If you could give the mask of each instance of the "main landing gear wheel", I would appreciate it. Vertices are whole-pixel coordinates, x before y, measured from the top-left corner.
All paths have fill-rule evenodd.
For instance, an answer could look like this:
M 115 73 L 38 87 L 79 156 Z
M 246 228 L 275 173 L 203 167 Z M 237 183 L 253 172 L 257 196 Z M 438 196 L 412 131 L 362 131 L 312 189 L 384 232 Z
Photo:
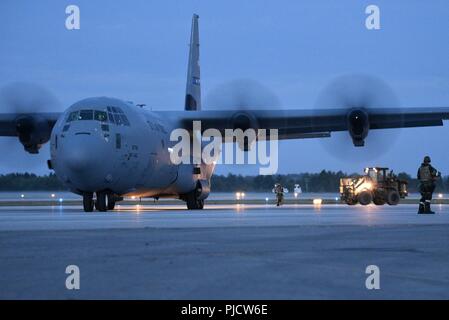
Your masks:
M 94 208 L 93 192 L 87 192 L 83 194 L 83 207 L 85 212 L 92 212 Z
M 109 210 L 113 210 L 115 206 L 116 202 L 115 197 L 114 195 L 108 194 L 107 197 L 107 209 Z
M 98 211 L 103 212 L 107 211 L 107 205 L 106 200 L 107 194 L 104 192 L 96 192 L 96 199 L 95 206 Z
M 188 194 L 187 193 L 186 201 L 188 210 L 194 210 L 203 209 L 204 205 L 204 199 L 199 199 L 199 197 L 198 197 L 201 192 L 199 192 L 196 190 L 192 192 Z

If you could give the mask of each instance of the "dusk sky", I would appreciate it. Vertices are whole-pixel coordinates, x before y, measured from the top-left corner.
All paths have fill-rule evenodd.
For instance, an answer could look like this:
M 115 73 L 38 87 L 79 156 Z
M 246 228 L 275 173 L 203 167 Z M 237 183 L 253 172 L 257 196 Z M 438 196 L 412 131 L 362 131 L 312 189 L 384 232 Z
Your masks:
M 207 110 L 208 94 L 222 84 L 238 79 L 252 79 L 266 87 L 277 96 L 283 108 L 317 108 L 316 103 L 324 87 L 337 77 L 344 75 L 364 74 L 380 78 L 393 89 L 402 107 L 416 107 L 449 106 L 449 1 L 399 1 L 358 1 L 354 0 L 336 1 L 142 1 L 31 1 L 1 0 L 0 5 L 0 88 L 16 80 L 36 83 L 51 91 L 61 102 L 60 110 L 35 110 L 40 111 L 62 111 L 78 100 L 92 96 L 110 96 L 145 104 L 155 110 L 183 110 L 189 36 L 192 13 L 199 13 L 203 101 Z M 315 172 L 325 169 L 359 172 L 367 165 L 386 166 L 414 174 L 424 155 L 431 155 L 433 164 L 445 174 L 449 174 L 448 121 L 444 127 L 391 130 L 378 135 L 373 148 L 362 149 L 346 148 L 348 156 L 332 156 L 330 146 L 341 140 L 342 134 L 337 134 L 326 142 L 317 139 L 286 141 L 280 143 L 279 173 Z M 38 156 L 25 153 L 17 139 L 0 138 L 0 173 L 31 171 L 41 174 L 48 173 L 45 161 L 50 158 L 48 146 L 44 147 Z M 78 5 L 81 12 L 81 29 L 69 31 L 65 27 L 65 7 L 70 4 Z M 381 30 L 366 30 L 365 25 L 365 9 L 371 3 L 380 7 Z M 254 174 L 258 171 L 253 167 L 219 166 L 217 174 L 235 173 Z M 395 143 L 384 152 L 382 146 Z M 9 112 L 1 105 L 1 112 Z

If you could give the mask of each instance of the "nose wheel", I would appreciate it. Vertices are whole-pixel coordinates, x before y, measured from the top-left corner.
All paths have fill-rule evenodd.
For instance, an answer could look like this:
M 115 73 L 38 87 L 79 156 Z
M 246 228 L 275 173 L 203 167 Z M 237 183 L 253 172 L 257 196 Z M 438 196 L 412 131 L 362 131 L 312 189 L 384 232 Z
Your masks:
M 87 192 L 83 194 L 83 207 L 85 212 L 92 212 L 94 208 L 93 192 Z
M 106 200 L 107 196 L 106 192 L 96 192 L 96 197 L 95 206 L 98 211 L 103 212 L 107 211 L 107 209 L 108 209 Z
M 85 212 L 91 212 L 95 209 L 101 212 L 105 212 L 108 210 L 113 210 L 115 206 L 117 199 L 114 195 L 108 193 L 103 191 L 95 192 L 96 196 L 96 200 L 93 199 L 93 192 L 87 192 L 83 193 L 83 207 Z
M 116 197 L 114 195 L 110 194 L 108 194 L 107 197 L 107 209 L 109 210 L 113 210 L 115 206 L 116 202 Z

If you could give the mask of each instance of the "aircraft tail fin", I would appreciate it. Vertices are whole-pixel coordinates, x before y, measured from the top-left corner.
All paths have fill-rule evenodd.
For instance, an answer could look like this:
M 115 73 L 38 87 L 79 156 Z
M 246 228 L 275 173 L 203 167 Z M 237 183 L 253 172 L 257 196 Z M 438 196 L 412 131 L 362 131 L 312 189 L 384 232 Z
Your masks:
M 190 44 L 188 65 L 187 80 L 186 88 L 185 105 L 185 110 L 201 110 L 201 93 L 200 76 L 199 53 L 199 37 L 198 20 L 199 16 L 194 13 L 192 20 Z

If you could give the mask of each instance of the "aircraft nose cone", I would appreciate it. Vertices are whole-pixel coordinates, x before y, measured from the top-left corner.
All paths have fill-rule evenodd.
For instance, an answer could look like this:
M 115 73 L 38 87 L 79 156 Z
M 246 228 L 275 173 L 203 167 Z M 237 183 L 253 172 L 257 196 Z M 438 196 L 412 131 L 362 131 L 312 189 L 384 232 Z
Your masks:
M 108 160 L 109 148 L 111 146 L 99 137 L 92 135 L 73 135 L 66 138 L 63 142 L 58 150 L 58 157 L 60 165 L 58 168 L 58 174 L 66 181 L 79 190 L 91 191 L 101 190 L 107 187 L 108 182 L 106 178 L 111 172 L 111 164 Z
M 63 159 L 64 165 L 67 169 L 73 173 L 80 174 L 87 173 L 90 171 L 94 170 L 97 165 L 98 153 L 102 154 L 102 144 L 100 140 L 90 135 L 74 135 L 66 138 L 62 146 L 61 155 Z
M 93 163 L 92 158 L 90 158 L 94 155 L 83 147 L 78 146 L 66 153 L 65 159 L 65 163 L 67 168 L 75 172 L 81 173 L 83 171 L 87 170 L 92 167 Z
M 103 128 L 99 123 L 91 121 L 76 121 L 70 124 L 69 130 L 57 132 L 57 130 L 53 132 L 52 141 L 56 142 L 51 150 L 51 163 L 57 177 L 71 190 L 76 190 L 76 192 L 95 192 L 115 188 L 117 184 L 119 173 L 114 170 L 118 164 L 115 140 L 111 140 L 108 135 L 112 134 Z

